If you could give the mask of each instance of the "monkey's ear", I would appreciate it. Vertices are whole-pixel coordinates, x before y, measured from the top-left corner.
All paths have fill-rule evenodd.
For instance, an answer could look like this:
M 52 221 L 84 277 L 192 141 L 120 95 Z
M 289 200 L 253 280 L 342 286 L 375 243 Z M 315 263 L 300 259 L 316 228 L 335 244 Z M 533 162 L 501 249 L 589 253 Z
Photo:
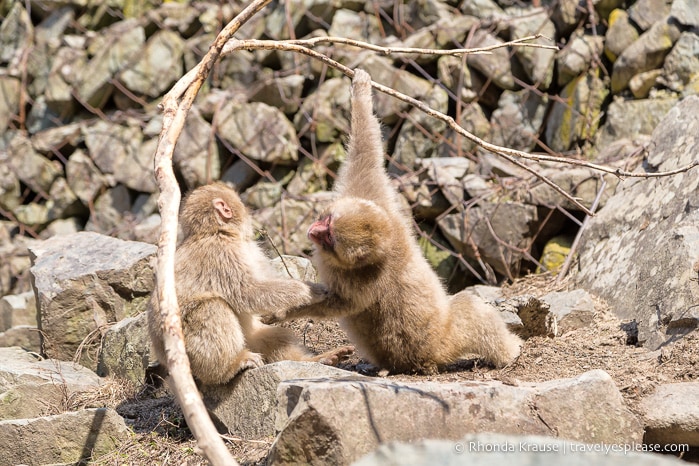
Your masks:
M 221 198 L 215 198 L 212 202 L 214 208 L 222 219 L 230 220 L 233 216 L 233 211 L 225 201 Z

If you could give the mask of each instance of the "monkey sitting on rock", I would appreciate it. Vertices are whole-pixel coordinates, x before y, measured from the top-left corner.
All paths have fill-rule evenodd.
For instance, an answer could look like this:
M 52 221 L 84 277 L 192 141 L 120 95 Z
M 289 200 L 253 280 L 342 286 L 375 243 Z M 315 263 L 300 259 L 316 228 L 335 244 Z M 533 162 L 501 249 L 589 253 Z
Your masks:
M 321 282 L 327 285 L 331 293 L 327 300 L 295 308 L 281 307 L 265 319 L 272 321 L 311 316 L 322 317 L 337 317 L 361 356 L 385 371 L 431 373 L 473 352 L 499 368 L 506 365 L 519 355 L 522 340 L 509 331 L 497 311 L 476 297 L 465 292 L 449 297 L 437 275 L 423 256 L 414 234 L 410 214 L 403 211 L 398 192 L 392 187 L 384 166 L 384 154 L 379 121 L 373 113 L 371 77 L 358 68 L 354 73 L 351 91 L 351 129 L 346 160 L 340 170 L 333 190 L 340 196 L 308 230 L 308 237 L 316 244 L 313 258 Z
M 250 216 L 236 192 L 225 184 L 219 182 L 197 188 L 186 197 L 181 212 L 181 225 L 184 237 L 176 252 L 175 277 L 186 350 L 193 376 L 200 382 L 206 385 L 225 383 L 245 369 L 258 367 L 266 363 L 283 360 L 312 361 L 335 365 L 354 350 L 352 346 L 342 347 L 316 356 L 311 354 L 299 344 L 291 330 L 263 324 L 256 315 L 324 302 L 328 290 L 322 285 L 278 277 L 268 258 L 254 240 Z M 163 321 L 156 292 L 149 303 L 148 316 L 149 331 L 156 357 L 162 365 L 167 366 L 167 358 L 162 341 Z

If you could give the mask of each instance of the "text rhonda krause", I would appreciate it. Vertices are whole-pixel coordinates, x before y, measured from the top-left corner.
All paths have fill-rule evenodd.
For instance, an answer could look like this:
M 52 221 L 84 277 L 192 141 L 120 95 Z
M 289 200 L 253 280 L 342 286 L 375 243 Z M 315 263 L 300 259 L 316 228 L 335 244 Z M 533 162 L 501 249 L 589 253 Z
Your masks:
M 605 444 L 601 443 L 589 444 L 562 441 L 549 443 L 513 442 L 490 443 L 476 441 L 464 443 L 457 443 L 455 447 L 456 453 L 469 452 L 546 452 L 567 454 L 568 453 L 586 453 L 591 452 L 608 454 L 613 453 L 650 452 L 660 453 L 667 452 L 686 452 L 690 449 L 688 444 L 642 444 L 638 443 L 624 444 Z

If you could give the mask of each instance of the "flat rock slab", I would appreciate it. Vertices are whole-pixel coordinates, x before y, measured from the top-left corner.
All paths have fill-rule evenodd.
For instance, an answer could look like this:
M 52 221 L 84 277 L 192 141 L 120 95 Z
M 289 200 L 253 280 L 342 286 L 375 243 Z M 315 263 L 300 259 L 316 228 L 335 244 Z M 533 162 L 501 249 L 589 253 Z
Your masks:
M 636 466 L 678 466 L 688 464 L 676 458 L 635 451 L 628 452 L 607 450 L 612 445 L 588 444 L 540 436 L 519 436 L 485 433 L 468 435 L 456 441 L 438 440 L 423 440 L 409 444 L 397 442 L 392 442 L 382 446 L 353 464 L 355 466 L 460 466 L 466 464 L 470 466 L 499 466 L 505 464 L 509 466 L 549 466 L 555 464 L 564 464 L 570 466 L 617 466 L 621 464 L 632 464 Z M 624 445 L 630 449 L 632 445 Z
M 284 381 L 310 379 L 329 380 L 347 376 L 350 372 L 318 363 L 289 361 L 284 361 L 265 365 L 260 368 L 245 371 L 227 384 L 201 387 L 203 399 L 212 419 L 220 431 L 248 439 L 260 439 L 275 435 L 275 416 L 278 410 L 287 408 L 287 400 L 278 398 L 278 386 Z M 362 379 L 369 379 L 358 375 Z
M 113 409 L 99 408 L 37 418 L 0 421 L 0 465 L 35 465 L 65 463 L 74 464 L 86 459 L 95 458 L 105 454 L 112 450 L 121 442 L 127 440 L 130 431 L 120 416 Z
M 538 384 L 505 385 L 499 382 L 435 383 L 399 383 L 378 379 L 302 380 L 282 382 L 279 387 L 279 406 L 277 414 L 278 434 L 269 456 L 270 464 L 302 463 L 309 464 L 348 464 L 388 441 L 415 441 L 427 438 L 457 439 L 469 433 L 486 431 L 510 434 L 531 434 L 557 437 L 589 443 L 641 443 L 644 428 L 635 415 L 625 407 L 620 393 L 609 375 L 602 370 L 593 370 L 575 378 L 555 380 Z
M 690 382 L 660 385 L 655 392 L 642 400 L 639 407 L 642 411 L 646 427 L 645 443 L 672 444 L 688 444 L 694 447 L 699 446 L 699 382 Z
M 101 380 L 94 372 L 77 364 L 52 360 L 39 360 L 36 356 L 17 347 L 0 348 L 0 420 L 39 417 L 50 411 L 60 410 L 64 401 L 65 396 L 78 392 L 91 390 L 100 386 Z

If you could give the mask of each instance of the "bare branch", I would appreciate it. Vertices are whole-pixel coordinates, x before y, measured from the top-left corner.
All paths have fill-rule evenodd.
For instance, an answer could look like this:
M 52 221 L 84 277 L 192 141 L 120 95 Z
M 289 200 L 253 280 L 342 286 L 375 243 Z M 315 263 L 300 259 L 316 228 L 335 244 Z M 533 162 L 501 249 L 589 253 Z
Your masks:
M 552 42 L 552 40 L 541 34 L 537 34 L 485 47 L 466 49 L 432 49 L 401 47 L 389 47 L 381 46 L 361 41 L 339 37 L 324 36 L 301 40 L 277 41 L 268 41 L 271 42 L 280 42 L 307 47 L 313 47 L 318 44 L 325 43 L 344 44 L 377 52 L 383 55 L 400 54 L 443 55 L 458 56 L 476 54 L 486 54 L 493 50 L 510 46 L 521 46 L 554 50 L 559 51 L 558 46 L 541 44 L 529 43 L 528 41 L 540 38 L 544 38 Z
M 699 160 L 684 167 L 671 171 L 652 173 L 642 173 L 632 172 L 571 158 L 529 153 L 496 145 L 485 141 L 458 125 L 453 118 L 435 110 L 419 100 L 399 92 L 391 88 L 372 81 L 372 88 L 412 105 L 428 115 L 445 122 L 454 131 L 487 150 L 503 157 L 528 171 L 550 186 L 588 215 L 594 215 L 591 210 L 582 205 L 579 201 L 553 182 L 520 162 L 515 162 L 514 157 L 539 162 L 545 161 L 586 167 L 598 171 L 615 175 L 620 178 L 631 177 L 640 177 L 645 178 L 669 176 L 687 171 L 699 165 Z M 408 48 L 386 48 L 359 41 L 332 37 L 320 37 L 314 39 L 290 41 L 246 40 L 231 39 L 222 50 L 222 55 L 227 55 L 237 50 L 279 50 L 296 52 L 312 57 L 352 78 L 354 74 L 353 70 L 321 53 L 304 46 L 327 41 L 347 44 L 365 48 L 382 53 L 394 52 L 407 53 L 425 53 L 443 54 L 449 50 L 416 49 Z M 461 54 L 475 51 L 483 51 L 483 49 L 454 49 Z M 529 40 L 540 35 L 520 39 Z M 500 47 L 507 44 L 500 44 L 489 49 Z M 530 46 L 538 44 L 519 44 Z

